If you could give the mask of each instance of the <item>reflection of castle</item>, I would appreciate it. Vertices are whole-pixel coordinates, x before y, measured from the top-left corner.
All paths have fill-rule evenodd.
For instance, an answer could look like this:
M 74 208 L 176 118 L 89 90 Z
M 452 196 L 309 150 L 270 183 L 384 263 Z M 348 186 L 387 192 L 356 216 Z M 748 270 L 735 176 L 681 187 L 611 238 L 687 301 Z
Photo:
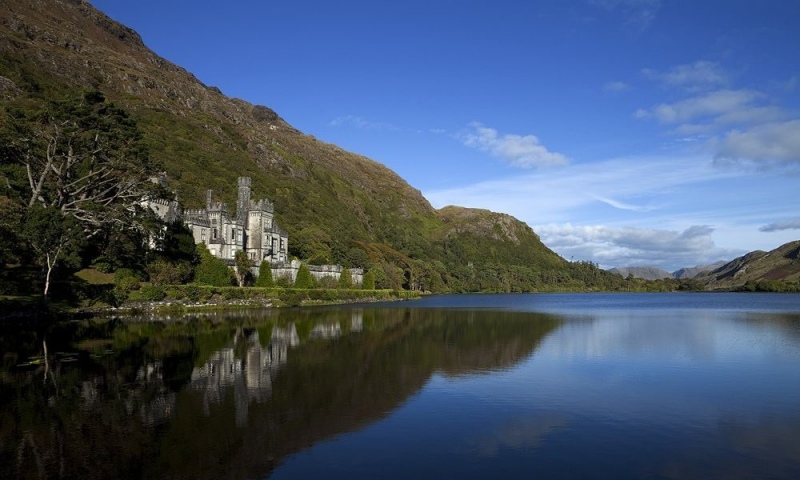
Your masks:
M 272 377 L 282 365 L 286 364 L 288 348 L 299 344 L 299 338 L 293 324 L 286 328 L 274 327 L 269 345 L 261 348 L 258 332 L 253 332 L 247 335 L 240 331 L 235 337 L 231 345 L 216 352 L 203 366 L 195 368 L 191 376 L 191 388 L 204 391 L 203 408 L 205 413 L 210 414 L 210 405 L 221 403 L 225 394 L 225 389 L 233 387 L 237 425 L 244 425 L 247 420 L 248 404 L 253 401 L 264 401 L 270 397 L 272 389 Z M 239 349 L 240 342 L 246 342 L 244 358 L 236 358 L 235 351 Z

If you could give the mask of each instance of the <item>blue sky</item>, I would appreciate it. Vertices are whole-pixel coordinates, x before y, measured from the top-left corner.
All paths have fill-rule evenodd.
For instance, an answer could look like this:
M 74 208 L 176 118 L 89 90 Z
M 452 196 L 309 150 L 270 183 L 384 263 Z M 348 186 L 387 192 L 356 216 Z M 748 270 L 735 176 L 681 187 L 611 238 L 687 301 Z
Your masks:
M 436 208 L 452 204 L 509 213 L 531 225 L 546 244 L 567 259 L 595 261 L 602 267 L 649 265 L 672 270 L 734 257 L 755 249 L 770 250 L 800 237 L 800 2 L 793 0 L 742 1 L 738 0 L 592 0 L 523 2 L 518 0 L 290 1 L 243 0 L 236 2 L 91 0 L 97 8 L 138 31 L 149 48 L 231 96 L 270 107 L 299 130 L 387 165 L 424 193 Z

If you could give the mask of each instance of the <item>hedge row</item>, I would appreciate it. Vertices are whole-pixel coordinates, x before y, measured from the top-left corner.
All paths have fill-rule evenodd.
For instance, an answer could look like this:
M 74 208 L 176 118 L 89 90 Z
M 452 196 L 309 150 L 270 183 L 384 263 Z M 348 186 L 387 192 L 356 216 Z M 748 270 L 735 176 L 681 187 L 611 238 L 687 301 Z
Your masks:
M 173 300 L 190 301 L 203 303 L 224 300 L 278 300 L 285 305 L 299 305 L 304 302 L 336 302 L 366 300 L 374 301 L 416 298 L 420 295 L 416 292 L 390 290 L 354 290 L 332 289 L 302 289 L 273 287 L 269 288 L 255 287 L 242 288 L 238 287 L 222 287 L 191 285 L 157 286 L 142 286 L 139 290 L 130 292 L 129 301 L 152 301 Z

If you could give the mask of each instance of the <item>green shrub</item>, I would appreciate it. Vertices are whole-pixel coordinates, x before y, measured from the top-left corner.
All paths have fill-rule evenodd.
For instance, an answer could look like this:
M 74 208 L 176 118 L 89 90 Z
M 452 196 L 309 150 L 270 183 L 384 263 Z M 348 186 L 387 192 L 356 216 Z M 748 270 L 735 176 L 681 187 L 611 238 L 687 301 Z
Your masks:
M 316 286 L 321 289 L 333 289 L 337 288 L 338 281 L 334 277 L 330 276 L 325 276 L 316 281 Z
M 231 288 L 225 288 L 222 292 L 222 297 L 227 300 L 238 299 L 245 299 L 245 290 L 241 288 L 229 287 Z
M 159 301 L 164 299 L 166 295 L 164 288 L 161 286 L 142 286 L 140 290 L 140 295 L 142 300 L 149 301 Z
M 229 286 L 233 284 L 234 278 L 231 269 L 220 259 L 212 255 L 205 245 L 202 243 L 197 245 L 197 251 L 200 261 L 195 270 L 195 280 L 197 284 L 216 286 Z
M 135 276 L 130 276 L 119 278 L 115 276 L 115 280 L 114 284 L 116 289 L 125 292 L 129 292 L 134 290 L 138 290 L 141 286 L 139 281 Z

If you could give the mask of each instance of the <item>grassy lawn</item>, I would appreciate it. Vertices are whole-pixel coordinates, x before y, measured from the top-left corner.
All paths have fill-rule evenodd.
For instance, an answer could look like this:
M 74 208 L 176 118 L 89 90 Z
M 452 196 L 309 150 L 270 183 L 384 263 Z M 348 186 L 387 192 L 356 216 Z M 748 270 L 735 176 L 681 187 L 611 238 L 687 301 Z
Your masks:
M 86 282 L 90 284 L 114 284 L 114 273 L 104 273 L 99 271 L 95 269 L 88 268 L 79 271 L 75 273 L 75 276 Z

